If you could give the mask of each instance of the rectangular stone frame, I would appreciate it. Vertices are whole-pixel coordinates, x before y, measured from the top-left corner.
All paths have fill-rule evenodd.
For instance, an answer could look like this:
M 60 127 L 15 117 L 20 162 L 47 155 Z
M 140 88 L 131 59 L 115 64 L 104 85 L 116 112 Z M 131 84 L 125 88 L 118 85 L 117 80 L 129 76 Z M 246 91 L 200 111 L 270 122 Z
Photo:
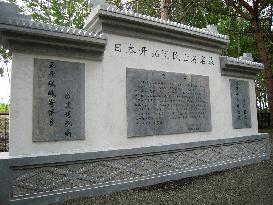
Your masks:
M 35 58 L 34 61 L 33 96 L 33 134 L 32 138 L 33 142 L 59 141 L 80 140 L 85 139 L 85 66 L 83 63 L 44 59 L 39 59 Z
M 232 119 L 232 124 L 234 129 L 251 128 L 251 118 L 250 105 L 249 86 L 249 82 L 244 80 L 231 79 L 229 80 L 230 84 L 230 93 L 231 99 Z
M 209 77 L 207 76 L 179 73 L 129 68 L 127 68 L 126 73 L 127 105 L 127 137 L 140 136 L 176 134 L 195 132 L 207 132 L 211 131 L 211 115 L 210 100 Z

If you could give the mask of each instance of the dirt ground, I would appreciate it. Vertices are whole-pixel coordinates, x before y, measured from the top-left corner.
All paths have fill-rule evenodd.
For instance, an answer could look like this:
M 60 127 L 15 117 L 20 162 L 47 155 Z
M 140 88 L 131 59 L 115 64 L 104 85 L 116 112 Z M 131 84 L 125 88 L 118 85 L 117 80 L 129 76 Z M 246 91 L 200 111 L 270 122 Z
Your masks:
M 119 192 L 103 196 L 76 199 L 67 201 L 63 203 L 59 203 L 54 205 L 179 205 L 192 205 L 196 204 L 205 205 L 209 204 L 214 205 L 273 205 L 273 157 L 271 159 L 257 164 L 215 173 L 207 175 L 179 180 L 146 187 Z M 271 156 L 273 156 L 273 137 L 271 132 Z

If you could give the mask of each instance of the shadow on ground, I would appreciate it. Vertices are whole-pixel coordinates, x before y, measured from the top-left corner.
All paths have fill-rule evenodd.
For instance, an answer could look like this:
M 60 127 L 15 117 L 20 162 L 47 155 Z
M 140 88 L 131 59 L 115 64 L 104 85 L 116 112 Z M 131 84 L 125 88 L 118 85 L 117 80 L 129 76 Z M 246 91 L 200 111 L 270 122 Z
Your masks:
M 76 199 L 56 204 L 54 205 L 136 205 L 176 205 L 181 204 L 185 205 L 200 204 L 204 205 L 208 204 L 223 205 L 232 204 L 245 205 L 273 205 L 273 138 L 272 132 L 270 141 L 271 145 L 271 159 L 257 164 L 229 170 L 208 175 L 184 179 L 160 184 L 143 188 L 138 188 L 130 190 L 97 197 Z

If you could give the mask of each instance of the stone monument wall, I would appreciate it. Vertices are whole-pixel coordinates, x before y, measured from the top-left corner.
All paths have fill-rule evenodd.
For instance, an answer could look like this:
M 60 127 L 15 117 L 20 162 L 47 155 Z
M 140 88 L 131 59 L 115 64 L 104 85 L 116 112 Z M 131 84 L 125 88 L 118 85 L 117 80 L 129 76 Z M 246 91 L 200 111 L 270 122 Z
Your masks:
M 204 29 L 195 28 L 181 24 L 123 10 L 101 2 L 91 13 L 83 30 L 32 21 L 30 17 L 19 14 L 19 8 L 0 1 L 0 31 L 1 44 L 12 52 L 12 68 L 9 153 L 0 153 L 0 205 L 35 204 L 48 204 L 78 197 L 92 196 L 189 177 L 200 175 L 255 163 L 269 159 L 268 135 L 258 133 L 256 114 L 255 86 L 253 80 L 264 65 L 249 60 L 220 56 L 221 50 L 227 46 L 229 41 L 227 36 L 219 34 L 212 25 Z M 8 12 L 1 12 L 4 8 L 9 8 Z
M 232 112 L 230 83 L 231 77 L 221 76 L 219 55 L 205 51 L 150 41 L 115 35 L 109 35 L 103 62 L 99 63 L 92 61 L 69 58 L 60 58 L 38 55 L 14 53 L 13 69 L 18 71 L 13 73 L 12 90 L 16 90 L 11 97 L 17 99 L 12 102 L 13 110 L 23 110 L 19 115 L 11 119 L 11 127 L 16 125 L 17 129 L 11 129 L 11 135 L 18 136 L 11 138 L 11 155 L 26 155 L 30 154 L 41 155 L 46 155 L 50 153 L 66 153 L 88 151 L 101 151 L 117 149 L 123 149 L 191 142 L 202 140 L 211 140 L 236 136 L 245 136 L 258 132 L 256 114 L 254 80 L 242 79 L 249 84 L 249 124 L 248 128 L 234 129 L 232 123 Z M 172 122 L 168 125 L 171 131 L 162 131 L 142 133 L 132 133 L 132 124 L 130 112 L 130 104 L 126 90 L 133 83 L 128 77 L 128 71 L 131 67 L 138 71 L 158 73 L 174 76 L 167 82 L 173 82 L 185 75 L 192 79 L 197 78 L 196 82 L 200 83 L 204 81 L 206 90 L 205 99 L 207 108 L 204 114 L 205 119 L 203 125 L 192 127 L 196 132 L 185 127 L 191 121 L 178 122 L 178 118 L 174 123 L 181 123 L 171 128 Z M 33 109 L 32 102 L 35 89 L 32 81 L 34 74 L 34 59 L 48 59 L 74 63 L 83 65 L 85 69 L 84 74 L 77 77 L 78 82 L 82 83 L 85 90 L 85 100 L 76 100 L 77 105 L 82 103 L 85 110 L 82 116 L 78 110 L 76 122 L 85 122 L 85 140 L 48 142 L 38 143 L 32 141 L 32 121 Z M 77 81 L 74 80 L 71 87 L 73 91 L 77 90 Z M 19 136 L 23 136 L 24 144 L 17 140 Z M 194 102 L 188 102 L 188 108 Z M 12 112 L 11 117 L 18 113 Z M 17 90 L 16 85 L 22 87 Z M 199 112 L 194 110 L 193 115 Z M 20 92 L 23 87 L 25 92 Z M 142 137 L 135 138 L 134 135 Z M 25 99 L 25 102 L 18 99 Z

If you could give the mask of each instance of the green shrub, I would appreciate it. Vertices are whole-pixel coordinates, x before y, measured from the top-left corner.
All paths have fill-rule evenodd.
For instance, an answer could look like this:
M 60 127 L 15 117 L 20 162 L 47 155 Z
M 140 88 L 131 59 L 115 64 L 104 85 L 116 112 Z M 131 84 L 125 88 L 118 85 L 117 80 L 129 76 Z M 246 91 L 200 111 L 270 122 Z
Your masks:
M 1 112 L 4 113 L 2 112 L 7 113 L 9 112 L 9 104 L 1 103 L 0 104 L 0 114 Z

